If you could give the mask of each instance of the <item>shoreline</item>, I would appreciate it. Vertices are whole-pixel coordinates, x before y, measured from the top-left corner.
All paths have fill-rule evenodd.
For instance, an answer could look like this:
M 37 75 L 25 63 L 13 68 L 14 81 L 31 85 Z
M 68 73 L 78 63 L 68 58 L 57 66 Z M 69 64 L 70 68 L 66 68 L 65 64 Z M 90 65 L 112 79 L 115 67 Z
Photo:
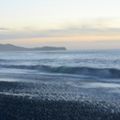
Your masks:
M 43 100 L 35 99 L 31 99 L 28 97 L 15 96 L 5 95 L 0 95 L 0 119 L 3 120 L 119 120 L 120 116 L 120 111 L 118 110 L 113 110 L 115 109 L 114 106 L 113 106 L 107 105 L 107 102 L 101 101 L 101 103 L 96 103 L 98 104 L 91 103 L 88 101 L 62 101 L 64 100 L 58 101 Z M 106 104 L 107 106 L 106 108 Z

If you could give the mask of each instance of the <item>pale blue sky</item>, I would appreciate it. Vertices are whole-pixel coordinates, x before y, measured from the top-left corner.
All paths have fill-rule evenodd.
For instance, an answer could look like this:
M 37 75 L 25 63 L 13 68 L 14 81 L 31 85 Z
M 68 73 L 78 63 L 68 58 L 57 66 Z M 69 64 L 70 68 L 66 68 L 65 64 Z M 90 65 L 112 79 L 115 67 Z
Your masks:
M 116 38 L 118 41 L 120 37 L 119 35 L 120 33 L 120 0 L 0 0 L 0 41 L 1 43 L 11 41 L 11 43 L 17 39 L 22 42 L 18 44 L 24 45 L 26 43 L 23 43 L 23 38 L 27 40 L 27 39 L 34 38 L 33 43 L 38 44 L 38 38 L 40 38 L 39 42 L 40 44 L 43 37 L 47 37 L 47 41 L 46 39 L 45 42 L 49 41 L 53 38 L 50 37 L 57 37 L 59 38 L 59 42 L 66 43 L 67 39 L 69 39 L 71 34 L 75 37 L 73 37 L 73 42 L 78 41 L 76 42 L 81 41 L 81 37 L 84 41 L 83 36 L 84 33 L 84 36 L 93 34 L 90 40 L 92 40 L 94 34 L 97 40 L 100 38 L 96 37 L 96 33 L 102 40 L 102 36 L 104 40 L 111 38 L 117 37 Z M 108 37 L 112 32 L 113 36 L 112 37 Z M 57 39 L 58 38 L 56 38 L 55 44 L 56 46 Z M 65 36 L 69 36 L 67 37 L 65 41 Z M 60 40 L 60 37 L 62 37 L 62 40 Z M 35 43 L 36 41 L 36 37 L 37 39 L 37 43 Z M 16 40 L 15 44 L 17 44 L 17 40 Z M 105 38 L 106 36 L 107 34 L 107 38 Z M 87 39 L 89 38 L 85 38 L 85 40 Z M 82 33 L 82 38 L 81 36 Z M 63 39 L 64 36 L 64 41 Z
M 109 21 L 115 21 L 115 22 L 111 23 L 114 25 L 115 24 L 116 26 L 116 20 L 118 21 L 118 18 L 120 21 L 120 0 L 0 0 L 0 26 L 3 27 L 7 27 L 19 29 L 27 28 L 36 29 L 46 29 L 57 28 L 71 25 L 72 24 L 83 24 L 83 21 L 90 21 L 88 20 L 89 18 L 92 22 L 93 19 L 99 22 L 100 21 L 104 22 Z

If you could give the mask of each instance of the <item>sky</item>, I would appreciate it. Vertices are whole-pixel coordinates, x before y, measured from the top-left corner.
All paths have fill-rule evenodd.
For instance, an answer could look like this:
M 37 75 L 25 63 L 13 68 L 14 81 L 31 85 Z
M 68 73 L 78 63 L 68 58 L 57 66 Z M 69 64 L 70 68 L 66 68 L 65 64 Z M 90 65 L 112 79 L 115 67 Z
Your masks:
M 0 0 L 0 43 L 4 44 L 8 43 L 17 45 L 30 47 L 39 46 L 64 46 L 70 49 L 113 49 L 120 48 L 120 0 Z

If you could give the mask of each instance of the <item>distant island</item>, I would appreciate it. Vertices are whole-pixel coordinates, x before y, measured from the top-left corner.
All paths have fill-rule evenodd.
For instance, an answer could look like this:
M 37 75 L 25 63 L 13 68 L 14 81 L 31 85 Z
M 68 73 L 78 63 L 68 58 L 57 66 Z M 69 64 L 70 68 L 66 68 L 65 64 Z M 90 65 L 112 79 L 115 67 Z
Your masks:
M 64 47 L 52 47 L 50 46 L 38 47 L 29 48 L 17 46 L 10 44 L 0 44 L 0 51 L 61 51 L 61 50 L 63 51 L 68 50 Z

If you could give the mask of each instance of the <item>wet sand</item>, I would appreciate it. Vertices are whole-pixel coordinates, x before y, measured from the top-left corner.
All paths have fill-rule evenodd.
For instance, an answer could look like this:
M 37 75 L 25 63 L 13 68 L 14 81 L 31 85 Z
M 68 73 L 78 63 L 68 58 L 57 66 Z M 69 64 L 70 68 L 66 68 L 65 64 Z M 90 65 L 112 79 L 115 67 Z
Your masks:
M 106 108 L 103 106 L 105 106 L 108 104 L 102 101 L 100 102 L 102 103 L 96 103 L 98 104 L 91 103 L 88 101 L 81 102 L 69 101 L 55 101 L 43 100 L 31 99 L 28 97 L 23 97 L 4 95 L 0 95 L 0 119 L 3 120 L 119 120 L 120 118 L 120 112 L 118 111 L 114 111 L 114 107 L 110 106 Z
M 6 81 L 4 81 L 4 80 L 0 82 L 0 120 L 120 120 L 120 112 L 119 99 L 117 100 L 111 92 L 109 96 L 108 93 L 104 93 L 106 89 L 106 87 L 105 87 L 98 89 L 93 87 L 95 86 L 90 86 L 90 88 L 83 87 L 83 86 L 84 85 L 77 82 L 76 85 L 78 85 L 79 87 L 76 87 L 73 83 L 73 81 L 65 82 L 67 83 L 61 81 L 60 83 L 53 81 L 46 80 L 42 80 L 38 82 L 34 82 Z M 88 95 L 86 98 L 86 93 L 88 93 Z M 110 99 L 113 97 L 115 99 Z M 82 85 L 81 87 L 78 84 Z M 110 89 L 111 91 L 111 87 L 110 85 Z M 108 84 L 107 87 L 109 87 Z M 101 98 L 104 97 L 104 99 Z M 113 102 L 111 101 L 114 100 Z

